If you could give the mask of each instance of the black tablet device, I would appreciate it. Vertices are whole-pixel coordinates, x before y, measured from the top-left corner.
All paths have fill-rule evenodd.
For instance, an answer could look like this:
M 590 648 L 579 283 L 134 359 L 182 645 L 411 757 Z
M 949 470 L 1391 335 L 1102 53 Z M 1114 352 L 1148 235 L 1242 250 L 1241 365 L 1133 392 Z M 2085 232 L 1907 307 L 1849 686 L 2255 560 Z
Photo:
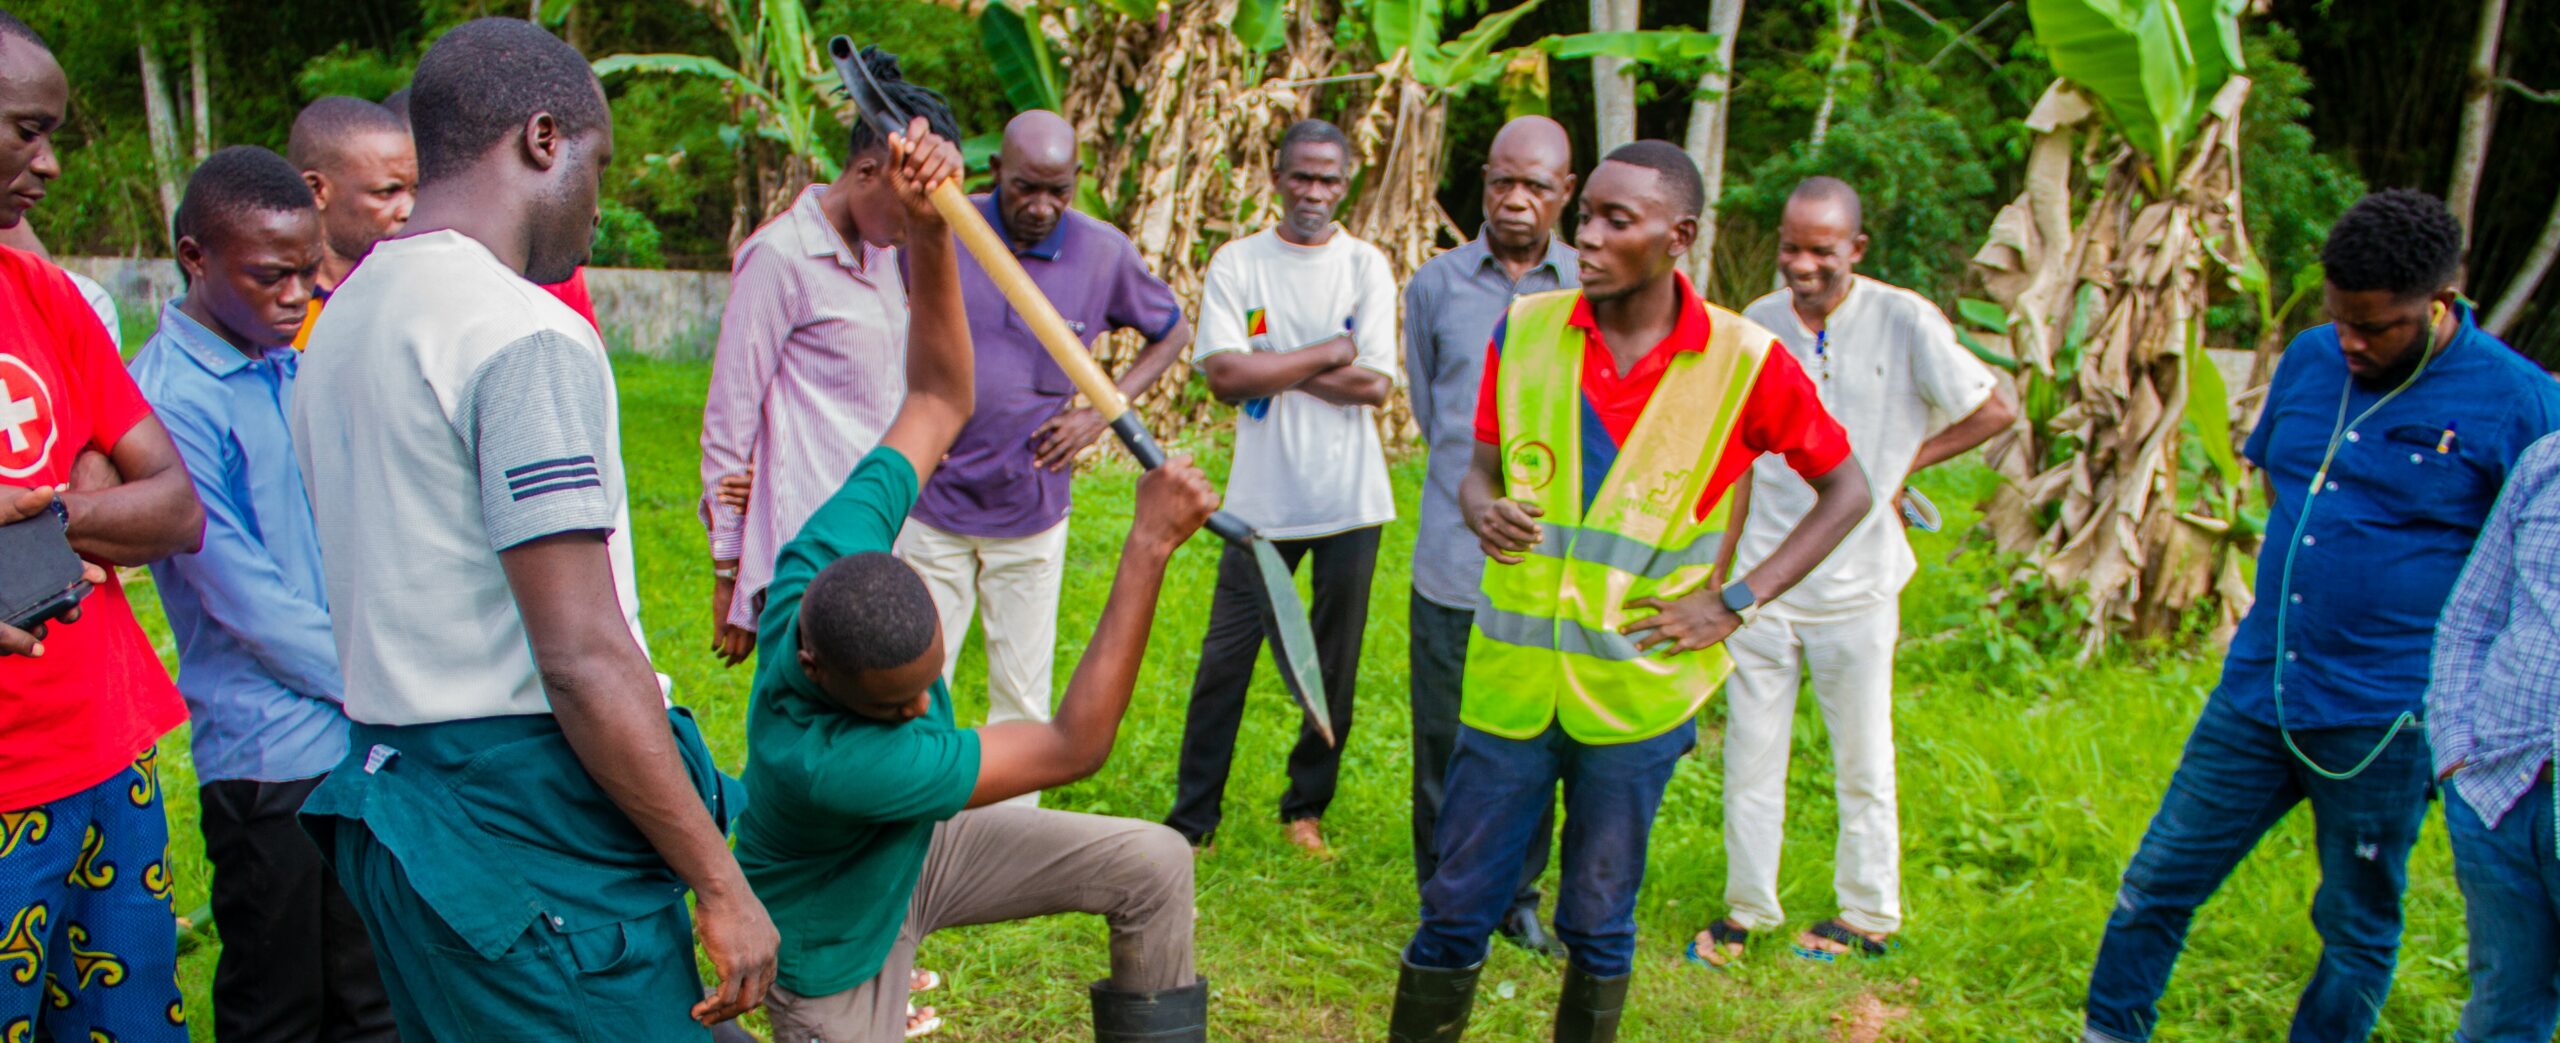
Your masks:
M 14 523 L 0 526 L 0 622 L 27 632 L 70 613 L 91 588 L 82 578 L 83 565 L 68 543 L 59 502 L 51 509 Z

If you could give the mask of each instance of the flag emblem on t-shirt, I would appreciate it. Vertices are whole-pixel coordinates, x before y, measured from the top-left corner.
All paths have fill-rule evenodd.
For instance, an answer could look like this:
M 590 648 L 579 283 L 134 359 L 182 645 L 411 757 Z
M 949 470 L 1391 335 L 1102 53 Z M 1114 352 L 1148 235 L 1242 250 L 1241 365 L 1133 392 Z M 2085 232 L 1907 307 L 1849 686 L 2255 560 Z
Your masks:
M 1248 311 L 1246 318 L 1246 322 L 1248 329 L 1248 336 L 1268 336 L 1267 310 L 1262 308 L 1255 308 Z

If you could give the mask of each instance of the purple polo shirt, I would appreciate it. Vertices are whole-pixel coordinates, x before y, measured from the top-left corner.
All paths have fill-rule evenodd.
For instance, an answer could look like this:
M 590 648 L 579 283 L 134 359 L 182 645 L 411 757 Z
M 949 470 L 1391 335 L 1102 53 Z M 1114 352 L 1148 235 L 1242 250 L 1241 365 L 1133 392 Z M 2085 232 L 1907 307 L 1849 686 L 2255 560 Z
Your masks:
M 1035 463 L 1037 429 L 1072 402 L 1076 389 L 985 272 L 963 250 L 958 267 L 976 363 L 974 414 L 921 494 L 910 515 L 935 528 L 967 537 L 1014 538 L 1045 532 L 1062 521 L 1069 510 L 1071 474 L 1048 471 Z M 1014 251 L 1026 270 L 1088 347 L 1105 331 L 1131 328 L 1152 342 L 1164 336 L 1181 317 L 1180 306 L 1169 286 L 1147 269 L 1133 244 L 1116 227 L 1070 209 L 1050 236 L 1037 245 Z M 971 197 L 995 228 L 1005 228 L 993 194 Z

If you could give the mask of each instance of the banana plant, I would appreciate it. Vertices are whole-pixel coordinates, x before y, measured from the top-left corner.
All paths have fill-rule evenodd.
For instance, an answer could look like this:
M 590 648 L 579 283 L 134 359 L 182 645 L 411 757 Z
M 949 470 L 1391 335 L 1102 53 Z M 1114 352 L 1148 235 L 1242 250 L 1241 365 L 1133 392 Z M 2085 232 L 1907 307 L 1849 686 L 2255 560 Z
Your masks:
M 1038 11 L 1006 0 L 999 0 L 983 9 L 976 18 L 982 46 L 995 68 L 1010 104 L 1017 110 L 1062 111 L 1064 76 L 1037 23 Z
M 1497 83 L 1510 75 L 1516 84 L 1524 74 L 1513 69 L 1536 53 L 1555 60 L 1573 60 L 1612 55 L 1643 64 L 1694 63 L 1715 55 L 1717 36 L 1693 30 L 1643 30 L 1550 35 L 1520 46 L 1500 47 L 1518 22 L 1541 6 L 1544 0 L 1529 0 L 1486 15 L 1454 39 L 1442 39 L 1446 21 L 1464 0 L 1375 0 L 1369 7 L 1373 36 L 1380 55 L 1406 54 L 1415 80 L 1439 93 L 1462 95 L 1474 88 Z
M 2159 190 L 2160 171 L 2175 171 L 2215 92 L 2243 63 L 2238 19 L 2250 0 L 2030 0 L 2028 8 L 2037 41 L 2043 46 L 2056 73 L 2092 94 L 2130 144 L 2151 158 L 2148 187 Z
M 2003 210 L 1974 260 L 1989 295 L 2008 317 L 2009 346 L 2019 357 L 2026 419 L 1990 451 L 2005 482 L 1984 515 L 1999 547 L 2025 555 L 2055 590 L 2081 592 L 2084 656 L 2120 633 L 2159 636 L 2200 620 L 2215 634 L 2229 634 L 2252 595 L 2245 579 L 2256 523 L 2241 510 L 2247 491 L 2231 439 L 2231 395 L 2202 347 L 2211 286 L 2208 242 L 2237 242 L 2242 214 L 2238 126 L 2250 84 L 2240 73 L 2238 19 L 2249 0 L 2027 0 L 2036 40 L 2060 76 L 2025 121 L 2034 134 L 2020 196 Z M 2102 271 L 2082 263 L 2104 257 Z

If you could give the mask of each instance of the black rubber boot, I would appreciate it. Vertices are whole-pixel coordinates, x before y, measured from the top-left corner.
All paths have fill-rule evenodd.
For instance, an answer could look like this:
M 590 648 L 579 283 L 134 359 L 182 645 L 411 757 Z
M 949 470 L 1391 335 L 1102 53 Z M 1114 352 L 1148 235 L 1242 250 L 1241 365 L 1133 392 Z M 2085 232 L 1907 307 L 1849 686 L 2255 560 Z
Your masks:
M 1455 1043 L 1463 1037 L 1469 1019 L 1482 963 L 1460 969 L 1436 969 L 1403 962 L 1391 1017 L 1389 1043 Z
M 1096 982 L 1089 987 L 1096 1043 L 1199 1043 L 1206 1040 L 1207 987 L 1205 977 L 1186 987 L 1146 993 L 1119 992 L 1107 988 L 1107 982 Z
M 1609 978 L 1594 977 L 1569 964 L 1566 970 L 1553 1033 L 1554 1043 L 1611 1043 L 1616 1037 L 1632 973 Z

